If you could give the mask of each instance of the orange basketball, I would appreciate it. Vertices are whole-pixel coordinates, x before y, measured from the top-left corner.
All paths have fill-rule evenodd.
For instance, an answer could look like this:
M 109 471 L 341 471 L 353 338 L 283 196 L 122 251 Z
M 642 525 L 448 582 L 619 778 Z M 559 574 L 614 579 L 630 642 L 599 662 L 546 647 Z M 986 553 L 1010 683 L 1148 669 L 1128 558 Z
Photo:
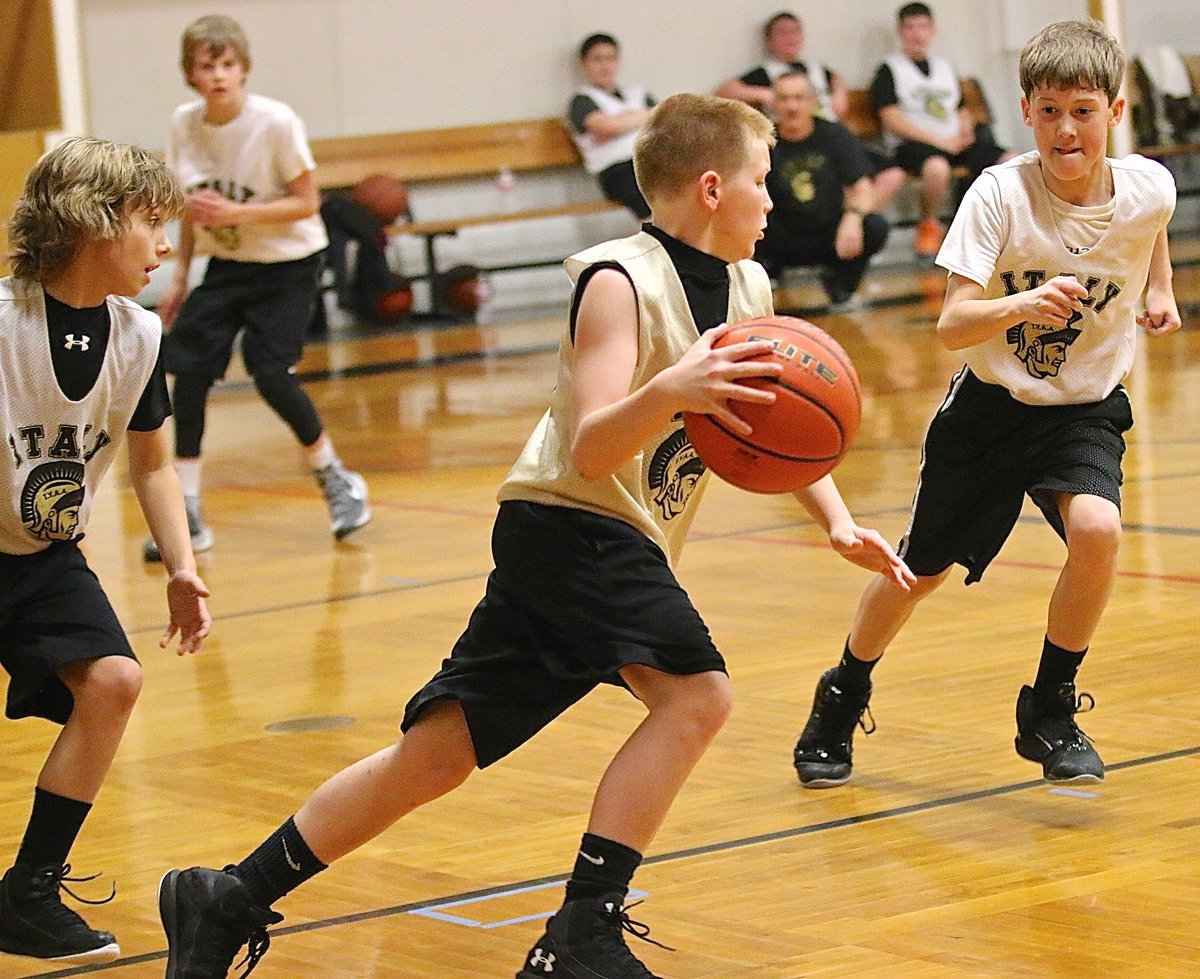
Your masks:
M 377 321 L 385 323 L 396 323 L 405 319 L 411 311 L 413 303 L 413 294 L 411 288 L 407 285 L 402 285 L 378 296 L 375 302 L 375 317 Z
M 408 210 L 408 188 L 404 182 L 393 177 L 382 174 L 374 174 L 365 178 L 354 188 L 352 195 L 355 202 L 372 213 L 384 225 L 390 225 Z
M 477 311 L 487 295 L 488 290 L 481 276 L 480 270 L 473 265 L 461 264 L 447 270 L 439 276 L 442 302 L 450 308 L 462 312 L 472 313 Z
M 830 472 L 845 454 L 858 431 L 861 415 L 859 379 L 847 354 L 829 335 L 808 321 L 786 316 L 775 316 L 739 323 L 717 341 L 716 348 L 761 338 L 772 341 L 775 349 L 765 357 L 782 361 L 785 371 L 777 378 L 752 378 L 741 383 L 775 391 L 776 401 L 763 405 L 737 401 L 728 402 L 734 412 L 754 428 L 750 435 L 735 434 L 711 414 L 684 413 L 687 434 L 702 461 L 721 478 L 742 489 L 762 493 L 785 493 L 811 484 Z

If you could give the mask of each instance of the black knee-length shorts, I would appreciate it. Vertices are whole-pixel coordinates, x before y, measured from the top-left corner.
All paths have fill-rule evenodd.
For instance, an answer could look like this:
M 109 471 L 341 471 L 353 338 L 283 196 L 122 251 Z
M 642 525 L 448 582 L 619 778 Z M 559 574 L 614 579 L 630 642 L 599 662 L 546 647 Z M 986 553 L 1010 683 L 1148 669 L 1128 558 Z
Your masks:
M 706 628 L 658 546 L 625 522 L 574 508 L 507 500 L 500 507 L 491 539 L 495 567 L 488 580 L 485 594 L 441 670 L 408 702 L 401 728 L 407 731 L 429 704 L 443 698 L 458 700 L 466 717 L 480 768 L 487 767 L 522 744 L 601 682 L 623 685 L 618 670 L 639 663 L 671 674 L 684 675 L 727 669 Z
M 1125 449 L 1124 433 L 1133 426 L 1131 407 L 1124 388 L 1119 386 L 1100 402 L 1044 406 L 1020 403 L 1002 386 L 984 383 L 965 367 L 953 380 L 949 392 L 930 425 L 924 442 L 920 475 L 909 526 L 897 549 L 915 575 L 935 576 L 957 562 L 967 568 L 966 584 L 979 580 L 1014 528 L 1027 494 L 1064 541 L 1065 531 L 1056 501 L 1058 493 L 1095 495 L 1121 506 L 1122 460 Z

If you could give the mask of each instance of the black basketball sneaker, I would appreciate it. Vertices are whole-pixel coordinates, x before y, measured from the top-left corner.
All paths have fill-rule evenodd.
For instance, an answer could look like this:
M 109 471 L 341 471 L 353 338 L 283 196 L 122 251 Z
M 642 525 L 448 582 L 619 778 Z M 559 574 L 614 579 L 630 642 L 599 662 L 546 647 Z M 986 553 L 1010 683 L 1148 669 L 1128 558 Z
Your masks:
M 852 740 L 855 727 L 862 726 L 865 734 L 874 733 L 875 726 L 868 707 L 871 691 L 870 685 L 860 693 L 849 693 L 838 687 L 836 682 L 837 668 L 824 672 L 818 683 L 811 713 L 794 749 L 794 765 L 801 784 L 809 788 L 823 788 L 841 785 L 850 779 L 852 766 Z M 869 724 L 863 721 L 864 714 Z
M 516 979 L 659 979 L 634 956 L 625 943 L 623 933 L 627 932 L 642 940 L 663 948 L 670 948 L 648 937 L 649 926 L 631 920 L 622 904 L 622 893 L 615 892 L 596 898 L 586 898 L 569 901 L 548 921 L 545 933 L 530 950 Z
M 1074 683 L 1063 683 L 1051 695 L 1043 696 L 1028 685 L 1022 687 L 1016 705 L 1017 735 L 1015 741 L 1016 750 L 1021 757 L 1043 764 L 1043 779 L 1050 782 L 1103 781 L 1105 774 L 1104 764 L 1090 740 L 1074 721 L 1074 714 L 1090 711 L 1096 704 L 1091 695 L 1085 692 L 1076 696 Z

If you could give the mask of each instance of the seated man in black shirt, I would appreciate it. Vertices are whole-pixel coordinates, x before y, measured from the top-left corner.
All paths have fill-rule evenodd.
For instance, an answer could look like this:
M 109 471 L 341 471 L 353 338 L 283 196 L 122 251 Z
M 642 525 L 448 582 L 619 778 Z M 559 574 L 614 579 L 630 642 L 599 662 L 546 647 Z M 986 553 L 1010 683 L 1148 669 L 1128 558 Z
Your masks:
M 871 257 L 885 245 L 890 228 L 885 218 L 873 212 L 874 202 L 869 163 L 857 139 L 840 124 L 815 117 L 817 101 L 807 74 L 788 73 L 774 81 L 778 142 L 771 152 L 771 169 L 766 181 L 774 206 L 755 256 L 775 279 L 786 266 L 822 266 L 821 281 L 834 310 L 850 305 Z

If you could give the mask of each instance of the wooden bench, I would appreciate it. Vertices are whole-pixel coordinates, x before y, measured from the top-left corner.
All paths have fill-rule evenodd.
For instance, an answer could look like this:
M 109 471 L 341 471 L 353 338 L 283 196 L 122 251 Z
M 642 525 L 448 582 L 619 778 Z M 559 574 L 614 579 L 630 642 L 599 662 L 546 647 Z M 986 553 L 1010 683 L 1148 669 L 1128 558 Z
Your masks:
M 324 192 L 352 187 L 370 174 L 383 173 L 411 184 L 495 176 L 503 170 L 516 174 L 580 167 L 582 159 L 562 119 L 547 118 L 452 128 L 311 140 L 319 186 Z M 423 238 L 433 315 L 441 314 L 436 243 L 439 238 L 454 235 L 468 227 L 593 214 L 622 209 L 618 203 L 597 199 L 553 206 L 430 220 L 406 220 L 387 227 L 388 235 L 411 234 Z M 485 267 L 484 271 L 504 271 L 554 264 L 558 259 Z

